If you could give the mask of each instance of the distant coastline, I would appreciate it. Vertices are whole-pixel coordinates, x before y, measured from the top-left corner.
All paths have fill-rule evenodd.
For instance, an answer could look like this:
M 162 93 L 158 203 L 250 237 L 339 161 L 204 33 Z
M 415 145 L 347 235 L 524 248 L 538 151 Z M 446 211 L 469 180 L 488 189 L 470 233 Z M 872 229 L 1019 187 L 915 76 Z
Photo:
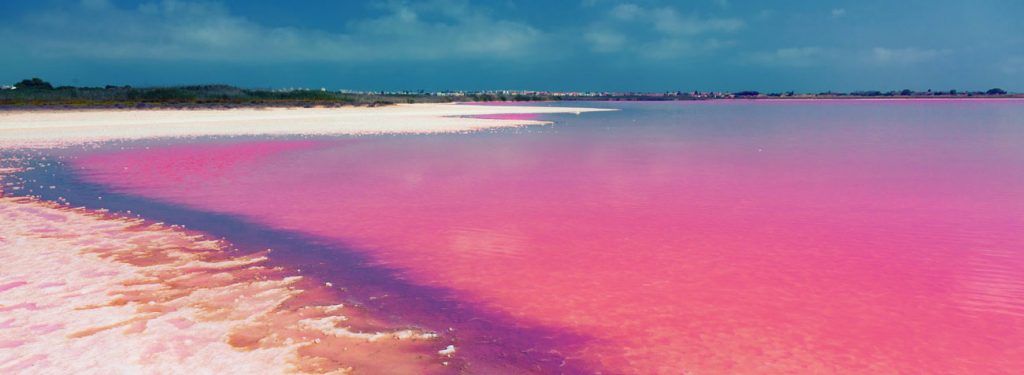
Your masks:
M 471 102 L 604 101 L 658 101 L 792 99 L 968 99 L 991 98 L 1024 98 L 1024 93 L 1011 93 L 998 88 L 981 91 L 948 90 L 944 91 L 918 91 L 908 90 L 801 93 L 744 91 L 730 92 L 673 91 L 667 92 L 600 92 L 509 90 L 460 91 L 362 91 L 315 89 L 248 89 L 225 85 L 198 85 L 163 87 L 145 87 L 117 86 L 91 87 L 55 86 L 39 78 L 32 78 L 13 85 L 0 87 L 0 110 L 117 109 L 187 109 L 309 107 L 325 108 L 359 106 L 371 107 L 397 104 Z

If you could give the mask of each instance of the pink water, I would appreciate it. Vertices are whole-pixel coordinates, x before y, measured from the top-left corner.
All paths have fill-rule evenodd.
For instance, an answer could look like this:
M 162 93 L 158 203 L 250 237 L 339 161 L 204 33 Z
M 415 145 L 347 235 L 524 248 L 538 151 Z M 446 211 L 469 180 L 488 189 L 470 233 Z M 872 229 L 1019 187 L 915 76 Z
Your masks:
M 623 111 L 552 117 L 556 126 L 470 134 L 232 141 L 99 152 L 83 156 L 74 163 L 85 179 L 121 192 L 204 211 L 228 214 L 265 226 L 335 241 L 416 284 L 448 290 L 459 302 L 521 323 L 584 338 L 551 350 L 568 361 L 595 371 L 657 373 L 766 373 L 1022 373 L 1024 365 L 1024 101 L 887 101 L 773 102 L 739 102 L 614 104 Z

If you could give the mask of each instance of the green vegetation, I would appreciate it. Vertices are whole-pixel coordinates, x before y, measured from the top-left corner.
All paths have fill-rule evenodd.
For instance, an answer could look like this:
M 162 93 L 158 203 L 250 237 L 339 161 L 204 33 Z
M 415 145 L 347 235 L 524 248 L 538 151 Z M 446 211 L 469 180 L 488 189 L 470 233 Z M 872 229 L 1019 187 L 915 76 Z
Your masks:
M 48 82 L 44 81 L 39 78 L 34 78 L 30 79 L 26 79 L 14 85 L 15 89 L 30 90 L 52 90 L 53 86 Z
M 790 91 L 785 92 L 763 93 L 757 91 L 719 92 L 683 92 L 679 91 L 659 93 L 629 92 L 565 92 L 519 91 L 445 92 L 368 92 L 358 93 L 308 89 L 286 90 L 264 90 L 246 89 L 225 85 L 203 85 L 137 88 L 128 86 L 83 87 L 62 86 L 57 87 L 39 78 L 25 79 L 0 91 L 0 108 L 218 108 L 266 106 L 291 107 L 375 106 L 402 103 L 424 103 L 490 101 L 651 101 L 729 99 L 791 98 L 820 99 L 843 98 L 931 98 L 1024 97 L 1022 94 L 1010 94 L 999 88 L 982 91 L 941 90 L 913 91 L 909 89 L 888 91 L 823 92 L 815 94 L 803 94 Z
M 35 107 L 58 108 L 177 108 L 265 106 L 303 107 L 326 106 L 374 106 L 401 103 L 433 103 L 459 101 L 500 101 L 513 100 L 526 101 L 547 99 L 536 96 L 520 95 L 511 96 L 487 94 L 474 94 L 455 97 L 423 93 L 350 93 L 321 90 L 260 90 L 246 89 L 225 85 L 204 85 L 138 88 L 126 86 L 84 87 L 63 86 L 54 88 L 51 84 L 38 78 L 22 80 L 11 89 L 0 90 L 0 108 L 18 108 Z

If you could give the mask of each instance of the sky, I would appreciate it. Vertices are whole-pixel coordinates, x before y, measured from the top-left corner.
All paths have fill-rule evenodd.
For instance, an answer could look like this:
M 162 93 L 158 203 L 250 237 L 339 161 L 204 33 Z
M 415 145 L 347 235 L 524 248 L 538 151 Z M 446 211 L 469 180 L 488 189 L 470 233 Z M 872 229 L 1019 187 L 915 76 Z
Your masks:
M 59 85 L 89 86 L 106 84 L 144 86 L 219 83 L 255 88 L 297 87 L 363 90 L 463 90 L 510 89 L 602 91 L 797 91 L 801 92 L 910 89 L 919 90 L 982 90 L 995 87 L 1024 92 L 1024 1 L 977 0 L 744 1 L 740 0 L 638 1 L 630 2 L 597 0 L 489 1 L 434 0 L 414 1 L 102 0 L 0 1 L 0 84 L 37 76 Z

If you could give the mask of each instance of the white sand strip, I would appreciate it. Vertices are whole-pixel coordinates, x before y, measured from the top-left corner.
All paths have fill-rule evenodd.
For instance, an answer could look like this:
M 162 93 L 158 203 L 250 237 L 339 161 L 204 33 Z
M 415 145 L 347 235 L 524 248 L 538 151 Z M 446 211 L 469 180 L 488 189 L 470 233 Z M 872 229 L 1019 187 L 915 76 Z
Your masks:
M 47 147 L 108 140 L 171 137 L 249 135 L 301 135 L 454 132 L 486 128 L 545 124 L 541 121 L 517 119 L 477 119 L 456 116 L 520 114 L 577 113 L 608 110 L 589 108 L 486 105 L 429 104 L 402 104 L 385 107 L 200 109 L 188 110 L 58 110 L 0 111 L 0 147 Z

